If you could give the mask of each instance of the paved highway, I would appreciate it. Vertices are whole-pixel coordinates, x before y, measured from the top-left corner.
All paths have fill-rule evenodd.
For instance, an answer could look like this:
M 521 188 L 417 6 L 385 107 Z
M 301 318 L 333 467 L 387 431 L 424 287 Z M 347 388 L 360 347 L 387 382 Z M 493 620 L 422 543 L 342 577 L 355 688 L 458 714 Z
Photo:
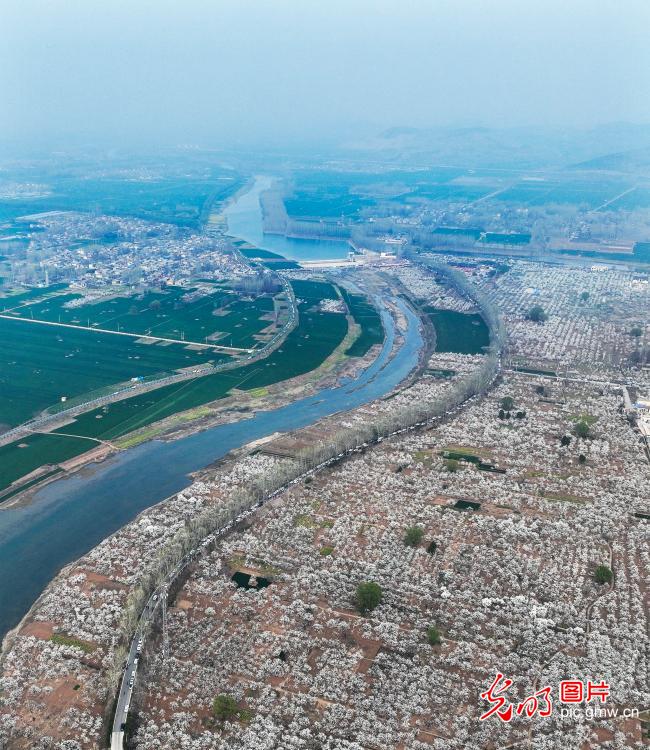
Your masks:
M 146 633 L 154 618 L 159 604 L 178 575 L 211 544 L 290 486 L 296 484 L 326 467 L 363 450 L 373 443 L 379 443 L 390 437 L 433 425 L 456 415 L 462 409 L 480 398 L 480 394 L 476 394 L 463 400 L 443 414 L 427 418 L 374 439 L 370 439 L 330 457 L 317 465 L 297 475 L 246 508 L 239 510 L 238 515 L 204 539 L 178 563 L 174 570 L 170 572 L 164 582 L 155 590 L 146 604 L 131 642 L 119 690 L 111 738 L 111 750 L 123 750 L 124 734 L 124 723 L 127 717 L 136 680 L 139 654 L 143 646 Z M 280 276 L 292 300 L 289 326 L 295 325 L 297 308 L 291 287 L 286 279 Z M 484 392 L 491 388 L 502 369 L 500 354 L 490 382 L 483 388 Z
M 280 277 L 289 301 L 289 317 L 282 329 L 263 347 L 257 350 L 248 350 L 247 356 L 214 365 L 197 367 L 191 370 L 168 376 L 155 380 L 129 384 L 110 393 L 52 414 L 45 414 L 15 427 L 0 435 L 0 446 L 36 431 L 45 431 L 46 427 L 72 418 L 88 411 L 126 398 L 130 398 L 141 392 L 152 390 L 180 381 L 197 378 L 240 367 L 265 358 L 277 347 L 296 326 L 298 320 L 296 300 L 291 285 L 284 277 Z
M 149 600 L 142 613 L 139 626 L 131 643 L 125 665 L 117 701 L 116 711 L 111 739 L 111 750 L 123 750 L 124 736 L 123 725 L 127 718 L 136 677 L 139 658 L 144 642 L 144 632 L 143 625 L 151 620 L 158 603 L 158 597 L 154 594 Z
M 153 593 L 146 604 L 131 642 L 118 693 L 116 710 L 111 737 L 111 750 L 123 750 L 124 734 L 124 726 L 130 707 L 131 699 L 137 678 L 138 662 L 147 632 L 155 617 L 159 606 L 170 586 L 187 566 L 194 560 L 212 543 L 229 532 L 239 523 L 291 486 L 350 455 L 360 452 L 373 443 L 381 443 L 384 439 L 435 424 L 457 414 L 462 409 L 479 398 L 479 395 L 473 395 L 442 415 L 423 420 L 415 424 L 395 430 L 386 435 L 350 448 L 323 461 L 318 465 L 299 474 L 245 509 L 240 510 L 238 515 L 216 531 L 209 535 L 180 561 L 163 582 Z M 486 391 L 492 386 L 501 368 L 499 367 Z

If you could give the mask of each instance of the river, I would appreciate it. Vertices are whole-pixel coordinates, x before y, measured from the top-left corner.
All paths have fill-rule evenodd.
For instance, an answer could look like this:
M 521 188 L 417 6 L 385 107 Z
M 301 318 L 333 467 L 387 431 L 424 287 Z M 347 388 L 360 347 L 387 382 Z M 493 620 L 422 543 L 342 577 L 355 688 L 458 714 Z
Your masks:
M 245 241 L 259 248 L 277 253 L 292 260 L 323 260 L 346 259 L 352 247 L 344 240 L 320 240 L 288 238 L 284 236 L 264 233 L 262 216 L 258 196 L 272 185 L 275 179 L 267 176 L 257 176 L 251 189 L 241 195 L 229 206 L 223 212 L 227 220 L 229 234 Z
M 64 565 L 84 554 L 106 537 L 134 518 L 142 510 L 165 499 L 190 484 L 189 474 L 205 467 L 234 449 L 275 432 L 302 428 L 325 416 L 366 403 L 390 391 L 415 368 L 423 342 L 417 316 L 400 300 L 395 300 L 405 315 L 407 326 L 397 352 L 390 357 L 396 334 L 393 318 L 384 310 L 381 315 L 387 335 L 380 355 L 358 378 L 276 409 L 258 412 L 251 418 L 234 423 L 221 425 L 169 442 L 155 440 L 116 454 L 100 464 L 93 464 L 74 474 L 51 483 L 36 492 L 29 503 L 1 510 L 0 517 L 0 638 L 19 622 L 47 584 Z

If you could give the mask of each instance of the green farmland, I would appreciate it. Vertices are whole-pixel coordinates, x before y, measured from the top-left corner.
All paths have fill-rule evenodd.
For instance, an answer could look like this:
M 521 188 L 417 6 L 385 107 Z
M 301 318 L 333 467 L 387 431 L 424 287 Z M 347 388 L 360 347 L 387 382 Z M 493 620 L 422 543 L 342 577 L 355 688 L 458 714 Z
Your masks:
M 495 189 L 489 184 L 484 186 L 478 185 L 448 184 L 440 185 L 422 186 L 407 197 L 410 198 L 421 198 L 432 201 L 436 201 L 465 202 L 477 200 L 484 197 Z
M 92 211 L 121 216 L 131 216 L 147 220 L 165 222 L 183 226 L 198 227 L 205 220 L 212 205 L 224 202 L 241 187 L 242 179 L 232 170 L 212 168 L 208 174 L 199 169 L 194 176 L 185 175 L 185 170 L 175 170 L 167 165 L 161 167 L 165 175 L 157 175 L 155 179 L 125 179 L 105 177 L 89 178 L 83 171 L 79 174 L 62 173 L 54 167 L 51 172 L 41 170 L 40 178 L 45 180 L 51 189 L 51 194 L 31 199 L 0 200 L 0 221 L 10 221 L 22 216 L 55 210 L 70 211 Z M 28 173 L 18 170 L 14 175 L 14 179 L 29 179 Z
M 288 260 L 283 256 L 268 250 L 255 248 L 245 247 L 240 249 L 241 254 L 248 259 L 256 261 L 268 268 L 273 269 L 290 269 L 299 268 L 300 264 L 292 260 Z
M 20 440 L 0 447 L 0 492 L 17 479 L 30 473 L 46 463 L 56 464 L 74 457 L 97 446 L 97 442 L 65 435 L 43 434 L 33 434 Z
M 148 292 L 137 297 L 118 297 L 73 308 L 63 306 L 78 297 L 57 286 L 0 298 L 0 309 L 11 311 L 11 317 L 0 317 L 0 334 L 3 345 L 0 351 L 0 426 L 14 426 L 61 402 L 99 391 L 134 378 L 147 378 L 209 363 L 216 364 L 228 360 L 229 356 L 209 347 L 191 346 L 190 341 L 217 343 L 247 349 L 263 345 L 259 334 L 271 324 L 274 302 L 269 294 L 247 300 L 229 288 L 218 288 L 208 296 L 186 297 L 188 289 L 172 288 L 164 292 Z M 186 343 L 161 342 L 103 332 L 94 328 L 117 331 L 121 331 L 178 340 L 184 337 Z M 37 320 L 65 325 L 42 325 Z
M 331 284 L 308 280 L 292 280 L 291 283 L 296 297 L 312 304 L 316 304 L 325 299 L 338 299 L 338 294 L 336 288 Z
M 101 333 L 87 330 L 37 324 L 25 321 L 0 318 L 0 336 L 3 344 L 0 350 L 0 424 L 14 426 L 31 418 L 43 410 L 60 402 L 62 397 L 71 398 L 137 377 L 145 377 L 212 362 L 225 361 L 227 357 L 209 348 L 192 349 L 180 344 L 145 344 L 132 337 Z
M 349 356 L 364 356 L 373 346 L 382 342 L 384 337 L 384 332 L 380 316 L 375 306 L 363 296 L 354 294 L 342 289 L 342 293 L 351 314 L 361 328 L 361 334 L 344 353 Z
M 436 333 L 436 351 L 464 354 L 481 354 L 489 344 L 489 331 L 482 317 L 478 314 L 468 314 L 445 309 L 438 309 L 427 305 L 424 310 L 434 326 Z
M 0 310 L 15 317 L 145 335 L 203 343 L 207 341 L 242 348 L 252 348 L 257 342 L 255 336 L 268 326 L 270 321 L 261 319 L 273 312 L 273 300 L 268 295 L 246 300 L 229 288 L 219 288 L 208 294 L 199 295 L 193 289 L 170 287 L 162 291 L 150 291 L 137 296 L 117 296 L 103 301 L 87 303 L 76 307 L 69 307 L 70 303 L 82 298 L 80 294 L 62 293 L 33 302 L 15 297 L 0 298 Z
M 32 300 L 41 298 L 45 295 L 50 295 L 68 288 L 66 284 L 55 284 L 45 288 L 33 288 L 15 293 L 0 296 L 0 312 L 4 312 L 5 310 L 25 304 Z
M 490 200 L 493 202 L 515 204 L 523 206 L 565 205 L 581 205 L 591 208 L 595 208 L 611 200 L 634 185 L 630 181 L 614 178 L 605 180 L 571 180 L 555 181 L 551 180 L 521 181 L 497 194 Z M 616 202 L 617 207 L 622 207 L 627 198 L 623 197 L 620 204 Z M 630 192 L 629 196 L 635 195 Z
M 42 465 L 52 465 L 92 449 L 98 440 L 112 440 L 179 412 L 195 408 L 220 399 L 239 390 L 252 391 L 313 371 L 341 344 L 348 332 L 347 317 L 340 313 L 322 311 L 318 304 L 324 299 L 336 299 L 339 295 L 335 286 L 325 282 L 291 281 L 299 304 L 299 323 L 280 347 L 265 359 L 220 373 L 175 383 L 82 414 L 71 423 L 47 435 L 33 435 L 0 448 L 0 489 Z M 69 384 L 73 375 L 79 380 L 78 387 L 88 389 L 101 386 L 103 376 L 112 379 L 123 376 L 134 361 L 118 347 L 170 357 L 168 365 L 171 370 L 173 356 L 189 357 L 202 363 L 207 358 L 206 351 L 188 351 L 180 345 L 143 345 L 130 338 L 79 330 L 36 325 L 21 321 L 0 320 L 0 331 L 3 325 L 15 335 L 17 330 L 37 334 L 32 344 L 32 366 L 45 333 L 52 332 L 49 357 L 54 360 L 48 369 Z M 1 402 L 14 423 L 25 420 L 26 412 L 15 391 L 11 399 Z M 109 374 L 88 358 L 90 349 L 96 359 L 109 346 L 111 366 L 118 369 Z M 41 395 L 35 385 L 29 394 L 32 404 L 29 416 L 39 398 L 43 407 L 51 404 L 54 391 Z M 74 365 L 62 358 L 57 346 L 69 347 L 71 339 L 78 343 Z M 12 376 L 1 383 L 3 400 L 6 384 L 20 382 L 22 378 Z M 357 314 L 368 316 L 369 311 L 356 301 Z M 362 318 L 358 321 L 367 335 L 368 327 Z M 71 371 L 62 369 L 67 363 Z M 140 368 L 143 359 L 136 361 Z
M 296 191 L 293 195 L 285 199 L 285 205 L 288 215 L 294 218 L 311 218 L 315 217 L 336 218 L 343 216 L 353 217 L 357 215 L 361 209 L 374 205 L 374 200 L 350 193 L 346 188 L 341 188 L 325 192 L 321 189 Z
M 481 241 L 487 243 L 492 243 L 506 245 L 524 245 L 529 243 L 531 239 L 531 234 L 527 233 L 501 233 L 487 232 Z
M 289 335 L 283 345 L 264 360 L 221 373 L 173 384 L 87 413 L 77 418 L 73 426 L 64 427 L 59 431 L 103 439 L 113 439 L 179 412 L 223 398 L 233 389 L 252 390 L 300 375 L 317 368 L 341 342 L 347 333 L 347 322 L 343 314 L 310 310 L 320 299 L 336 297 L 336 291 L 330 284 L 293 281 L 295 296 L 306 300 L 299 305 L 299 325 Z
M 445 199 L 453 197 L 464 200 L 476 198 L 490 192 L 493 188 L 487 188 L 445 184 L 465 173 L 466 169 L 451 167 L 437 167 L 429 169 L 407 170 L 389 170 L 382 172 L 297 171 L 293 176 L 291 193 L 285 197 L 284 203 L 289 216 L 296 219 L 320 218 L 335 219 L 343 217 L 354 220 L 366 209 L 376 205 L 378 199 L 401 202 L 413 198 Z

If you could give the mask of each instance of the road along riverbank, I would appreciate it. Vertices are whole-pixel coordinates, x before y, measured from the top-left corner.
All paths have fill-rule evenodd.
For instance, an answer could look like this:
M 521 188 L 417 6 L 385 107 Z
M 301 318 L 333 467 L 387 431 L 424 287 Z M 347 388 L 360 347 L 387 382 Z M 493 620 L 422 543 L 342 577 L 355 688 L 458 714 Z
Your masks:
M 397 301 L 404 311 L 407 326 L 400 347 L 392 352 L 397 334 L 393 317 L 385 310 L 381 313 L 386 335 L 380 355 L 356 379 L 297 400 L 280 408 L 258 412 L 246 419 L 221 425 L 169 442 L 153 440 L 113 455 L 98 465 L 86 467 L 72 476 L 54 481 L 34 493 L 30 503 L 9 508 L 0 513 L 0 561 L 4 574 L 0 582 L 0 635 L 4 634 L 21 620 L 44 587 L 64 565 L 81 556 L 142 511 L 187 486 L 190 474 L 206 466 L 236 448 L 277 431 L 297 429 L 335 412 L 345 410 L 380 397 L 400 383 L 417 365 L 422 342 L 418 319 L 403 302 Z

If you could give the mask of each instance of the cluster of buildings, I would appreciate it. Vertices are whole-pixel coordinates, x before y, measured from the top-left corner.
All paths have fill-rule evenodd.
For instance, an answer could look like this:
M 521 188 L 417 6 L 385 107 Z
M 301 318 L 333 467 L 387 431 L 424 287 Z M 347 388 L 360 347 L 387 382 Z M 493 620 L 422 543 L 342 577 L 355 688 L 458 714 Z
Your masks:
M 226 252 L 229 244 L 221 237 L 209 236 L 169 224 L 157 223 L 134 218 L 97 215 L 72 212 L 50 212 L 22 218 L 32 226 L 29 245 L 9 258 L 12 280 L 17 283 L 44 284 L 48 281 L 65 281 L 79 288 L 96 288 L 108 286 L 144 284 L 148 285 L 181 284 L 192 276 L 202 275 L 211 278 L 223 277 L 239 267 L 237 260 Z

